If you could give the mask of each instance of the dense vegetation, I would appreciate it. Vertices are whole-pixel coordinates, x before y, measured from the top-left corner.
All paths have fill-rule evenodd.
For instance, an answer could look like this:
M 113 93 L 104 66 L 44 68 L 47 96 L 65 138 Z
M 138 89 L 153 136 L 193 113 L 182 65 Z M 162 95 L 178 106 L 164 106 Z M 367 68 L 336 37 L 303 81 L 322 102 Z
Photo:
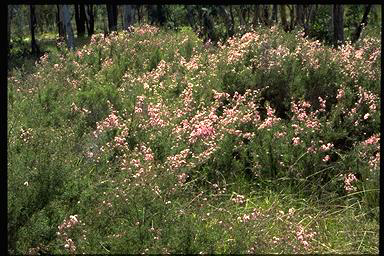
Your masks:
M 144 25 L 134 27 L 133 32 L 115 32 L 106 37 L 101 34 L 94 34 L 89 43 L 72 53 L 63 45 L 58 45 L 58 51 L 42 55 L 31 74 L 15 69 L 8 78 L 8 249 L 10 253 L 216 253 L 378 253 L 379 214 L 380 110 L 381 43 L 379 37 L 364 37 L 353 45 L 347 43 L 337 49 L 304 37 L 302 32 L 287 33 L 276 26 L 264 27 L 238 35 L 216 46 L 204 42 L 187 26 L 177 32 Z

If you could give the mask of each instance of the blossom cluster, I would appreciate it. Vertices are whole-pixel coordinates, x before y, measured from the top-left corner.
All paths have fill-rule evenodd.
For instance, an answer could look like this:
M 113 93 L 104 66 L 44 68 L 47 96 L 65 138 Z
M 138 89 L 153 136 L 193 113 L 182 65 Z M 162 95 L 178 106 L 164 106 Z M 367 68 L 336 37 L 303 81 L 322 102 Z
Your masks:
M 68 232 L 76 226 L 76 225 L 81 224 L 81 220 L 78 220 L 78 215 L 71 215 L 70 214 L 69 219 L 64 219 L 62 225 L 61 223 L 58 227 L 58 232 L 56 233 L 60 238 L 61 239 L 65 241 L 65 243 L 64 247 L 71 253 L 75 253 L 76 251 L 76 246 L 74 242 L 69 236 L 67 232 Z

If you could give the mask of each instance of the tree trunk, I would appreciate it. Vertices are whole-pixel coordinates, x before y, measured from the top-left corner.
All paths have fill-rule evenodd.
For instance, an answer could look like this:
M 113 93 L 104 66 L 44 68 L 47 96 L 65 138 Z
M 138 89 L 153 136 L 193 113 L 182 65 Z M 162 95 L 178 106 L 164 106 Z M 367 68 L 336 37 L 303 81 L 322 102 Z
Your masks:
M 31 46 L 32 52 L 30 52 L 34 55 L 38 55 L 39 54 L 39 50 L 38 46 L 36 42 L 35 35 L 35 30 L 37 26 L 37 24 L 35 12 L 35 7 L 34 5 L 30 5 L 30 23 L 31 41 Z
M 241 5 L 240 5 L 237 10 L 237 11 L 239 18 L 240 23 L 240 27 L 245 27 L 245 22 L 242 11 Z
M 117 31 L 117 5 L 115 4 L 107 4 L 108 22 L 108 24 L 109 32 L 116 31 Z
M 69 49 L 74 51 L 75 50 L 74 41 L 74 36 L 73 31 L 71 25 L 71 17 L 69 11 L 68 5 L 61 5 L 60 8 L 60 14 L 62 22 L 63 22 L 66 34 L 66 39 L 67 45 Z
M 286 31 L 288 31 L 288 26 L 286 14 L 286 6 L 282 4 L 281 6 L 280 4 L 280 10 L 281 20 L 284 31 L 288 32 Z
M 340 45 L 344 43 L 344 31 L 343 25 L 344 27 L 343 20 L 343 6 L 341 5 L 333 5 L 333 35 L 334 47 L 336 48 Z
M 230 12 L 231 22 L 233 25 L 234 28 L 235 26 L 235 21 L 233 12 L 233 8 L 231 4 L 230 6 Z
M 137 10 L 138 22 L 140 25 L 142 21 L 142 20 L 141 5 L 136 5 Z
M 134 21 L 134 10 L 132 5 L 124 5 L 123 10 L 124 17 L 123 22 L 123 27 L 125 30 L 130 31 L 130 27 L 133 25 Z
M 74 5 L 75 15 L 75 19 L 77 32 L 78 38 L 79 36 L 82 32 L 80 26 L 80 20 L 79 9 L 79 5 L 77 4 Z
M 260 6 L 258 5 L 254 5 L 254 15 L 253 20 L 252 24 L 253 22 L 253 27 L 256 28 L 256 27 L 259 23 L 260 17 Z
M 247 11 L 247 7 L 244 5 L 240 5 L 240 14 L 242 17 L 243 22 L 245 27 L 248 27 L 247 19 L 246 17 Z
M 272 19 L 276 24 L 278 21 L 278 17 L 277 19 L 278 15 L 278 9 L 276 4 L 273 5 L 272 14 Z
M 156 9 L 155 5 L 147 5 L 148 21 L 151 24 L 149 25 L 153 25 L 156 21 Z
M 79 4 L 81 5 L 76 4 L 74 5 L 75 9 L 75 16 L 77 32 L 78 37 L 80 37 L 84 36 L 85 32 L 85 23 L 86 19 L 85 14 L 85 9 L 84 4 Z
M 158 21 L 161 27 L 162 26 L 165 24 L 166 20 L 165 10 L 163 5 L 157 5 L 158 19 Z
M 270 25 L 269 14 L 269 6 L 267 5 L 263 5 L 263 12 L 261 16 L 265 25 L 269 26 Z
M 229 38 L 233 36 L 234 34 L 234 27 L 232 22 L 231 21 L 230 15 L 227 9 L 222 5 L 219 6 L 219 7 L 222 15 L 225 21 L 227 33 L 227 38 Z
M 313 23 L 314 9 L 314 5 L 306 5 L 304 8 L 304 22 L 303 27 L 304 25 L 304 31 L 306 37 L 309 33 L 310 25 L 312 21 Z
M 304 24 L 304 10 L 303 5 L 295 5 L 296 14 L 295 25 L 296 26 L 303 26 Z
M 13 6 L 12 5 L 8 5 L 8 10 L 7 27 L 7 36 L 8 46 L 7 50 L 8 48 L 8 54 L 6 55 L 9 55 L 9 51 L 11 47 L 11 26 L 10 26 L 12 19 Z
M 80 22 L 82 31 L 82 35 L 80 36 L 84 36 L 85 32 L 86 23 L 87 21 L 85 9 L 85 5 L 84 4 L 80 4 Z
M 187 19 L 189 24 L 194 31 L 196 30 L 196 25 L 193 13 L 193 9 L 191 5 L 185 5 L 184 7 L 186 8 L 187 12 Z
M 354 43 L 358 40 L 364 27 L 367 25 L 369 12 L 371 11 L 372 4 L 368 4 L 365 9 L 365 11 L 362 20 L 358 26 L 355 33 L 354 34 L 351 41 Z
M 202 33 L 206 36 L 204 40 L 204 43 L 208 41 L 208 40 L 214 43 L 216 43 L 216 39 L 214 29 L 214 22 L 212 17 L 209 13 L 209 11 L 204 11 L 203 16 L 203 26 L 204 32 Z
M 61 38 L 65 38 L 65 32 L 64 25 L 62 21 L 60 7 L 61 6 L 57 5 L 57 22 L 59 37 Z
M 290 5 L 288 5 L 290 16 L 290 22 L 289 31 L 292 31 L 294 29 L 295 25 L 295 15 L 294 6 Z
M 87 30 L 88 34 L 88 36 L 92 36 L 90 35 L 94 34 L 94 17 L 93 6 L 94 5 L 90 4 L 86 6 L 87 8 L 87 10 L 85 12 L 86 20 L 85 18 Z

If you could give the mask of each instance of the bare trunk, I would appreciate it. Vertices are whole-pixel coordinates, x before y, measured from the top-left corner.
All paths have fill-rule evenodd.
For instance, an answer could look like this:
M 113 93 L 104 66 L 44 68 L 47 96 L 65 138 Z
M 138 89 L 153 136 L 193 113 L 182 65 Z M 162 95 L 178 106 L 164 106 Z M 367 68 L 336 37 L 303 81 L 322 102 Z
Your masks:
M 94 15 L 93 6 L 94 5 L 91 4 L 87 5 L 87 9 L 85 13 L 86 15 L 86 22 L 88 34 L 88 36 L 92 36 L 90 35 L 94 34 Z
M 10 42 L 11 36 L 11 26 L 10 26 L 12 18 L 13 6 L 9 5 L 8 6 L 8 10 L 7 15 L 8 13 L 7 22 L 7 33 L 8 49 L 7 47 L 8 51 L 8 53 L 11 46 L 11 40 Z
M 288 5 L 290 16 L 290 25 L 289 29 L 290 31 L 294 29 L 295 25 L 295 11 L 293 6 L 292 5 Z
M 273 5 L 272 14 L 272 19 L 276 24 L 278 21 L 277 19 L 278 15 L 278 9 L 276 4 Z
M 61 16 L 61 12 L 60 8 L 61 9 L 59 5 L 57 5 L 57 22 L 59 37 L 61 38 L 65 38 L 65 31 L 63 22 Z
M 355 43 L 359 38 L 364 27 L 367 25 L 369 12 L 371 11 L 372 5 L 370 4 L 366 6 L 364 14 L 362 20 L 358 26 L 355 33 L 354 34 L 352 39 L 352 43 Z
M 134 10 L 132 5 L 124 5 L 123 14 L 124 12 L 123 26 L 125 30 L 129 31 L 131 26 L 133 25 L 134 21 Z
M 61 15 L 61 19 L 64 25 L 66 36 L 67 45 L 69 49 L 74 51 L 75 50 L 74 41 L 74 36 L 70 21 L 71 19 L 69 11 L 68 5 L 61 5 L 60 7 Z
M 254 15 L 253 20 L 252 24 L 253 22 L 253 27 L 256 28 L 256 27 L 259 23 L 260 17 L 260 7 L 259 5 L 255 5 L 254 8 Z
M 39 53 L 39 48 L 36 42 L 35 35 L 35 30 L 37 26 L 37 24 L 35 12 L 35 7 L 34 5 L 30 5 L 30 24 L 31 40 L 31 44 L 32 54 L 34 55 L 38 55 Z
M 245 23 L 244 18 L 242 14 L 241 6 L 239 6 L 237 10 L 240 22 L 240 26 L 243 27 L 245 27 Z
M 304 25 L 304 10 L 303 5 L 295 5 L 296 14 L 295 25 L 302 26 Z
M 196 26 L 193 13 L 193 9 L 191 5 L 186 5 L 185 7 L 187 11 L 187 18 L 188 22 L 194 31 L 196 30 Z
M 280 5 L 280 12 L 282 25 L 284 30 L 287 31 L 288 31 L 288 26 L 286 14 L 286 6 L 284 5 Z
M 263 5 L 263 11 L 261 16 L 265 25 L 269 26 L 270 25 L 269 14 L 269 6 L 267 5 Z
M 117 31 L 117 5 L 113 4 L 107 4 L 108 22 L 108 24 L 109 32 L 116 31 Z
M 221 13 L 225 21 L 226 25 L 227 32 L 227 36 L 228 38 L 233 36 L 234 34 L 234 27 L 232 21 L 231 23 L 230 15 L 227 9 L 222 5 L 220 5 L 220 7 Z
M 138 23 L 141 24 L 142 20 L 141 5 L 136 5 L 137 11 Z
M 84 36 L 85 32 L 85 22 L 86 18 L 85 17 L 85 9 L 84 4 L 79 4 L 81 5 L 76 4 L 74 5 L 75 11 L 75 16 L 77 33 L 78 37 Z
M 235 26 L 235 21 L 233 12 L 233 8 L 231 4 L 230 6 L 230 12 L 231 22 L 233 26 L 234 28 Z
M 333 5 L 333 28 L 334 26 L 333 32 L 333 36 L 334 46 L 337 47 L 344 43 L 344 39 L 343 16 L 343 6 L 341 5 Z

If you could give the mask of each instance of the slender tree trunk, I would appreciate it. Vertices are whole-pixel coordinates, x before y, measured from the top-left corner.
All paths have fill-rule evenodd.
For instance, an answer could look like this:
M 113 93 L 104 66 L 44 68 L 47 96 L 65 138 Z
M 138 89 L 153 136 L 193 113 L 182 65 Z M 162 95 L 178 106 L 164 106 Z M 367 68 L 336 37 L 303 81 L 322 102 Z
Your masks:
M 343 6 L 341 5 L 333 5 L 333 36 L 334 46 L 337 47 L 342 44 L 344 43 L 344 33 L 343 14 Z
M 244 9 L 245 19 L 247 25 L 250 24 L 250 6 L 246 6 L 245 11 Z
M 30 24 L 31 40 L 31 44 L 32 54 L 34 55 L 38 55 L 39 53 L 39 48 L 36 41 L 35 36 L 35 30 L 37 26 L 37 24 L 35 12 L 35 7 L 34 5 L 30 5 Z
M 259 23 L 260 17 L 260 5 L 254 5 L 254 15 L 253 20 L 252 24 L 253 22 L 253 27 L 256 28 L 256 27 Z
M 12 5 L 8 5 L 8 9 L 7 26 L 7 37 L 8 45 L 7 50 L 8 48 L 8 53 L 9 55 L 9 51 L 11 47 L 11 23 L 12 19 L 13 7 Z
M 142 21 L 142 20 L 141 5 L 136 5 L 137 10 L 138 22 L 140 25 Z
M 280 4 L 280 10 L 281 20 L 284 31 L 288 32 L 286 31 L 288 31 L 288 26 L 286 14 L 286 6 L 282 4 L 281 6 Z
M 79 6 L 80 5 L 76 4 L 74 5 L 75 15 L 75 19 L 77 32 L 78 38 L 79 36 L 82 32 L 80 27 Z
M 157 5 L 158 21 L 161 27 L 162 26 L 165 24 L 166 20 L 165 10 L 163 5 Z
M 85 8 L 85 4 L 80 4 L 80 21 L 82 32 L 82 36 L 84 36 L 85 32 L 86 23 L 87 21 Z
M 358 26 L 353 36 L 351 41 L 354 43 L 358 40 L 364 27 L 367 25 L 368 21 L 368 16 L 371 10 L 372 6 L 371 4 L 367 4 L 365 10 L 362 20 Z
M 132 26 L 134 22 L 134 10 L 132 5 L 124 5 L 123 14 L 124 14 L 123 25 L 124 29 L 128 31 L 130 30 L 130 26 Z
M 193 13 L 193 9 L 191 5 L 185 5 L 185 7 L 187 11 L 187 18 L 188 22 L 193 30 L 195 31 L 196 29 L 196 25 Z
M 203 14 L 203 26 L 204 32 L 202 33 L 206 36 L 207 36 L 204 41 L 207 42 L 209 39 L 212 43 L 216 43 L 216 37 L 214 29 L 214 22 L 212 17 L 206 10 Z
M 267 5 L 263 5 L 263 11 L 262 18 L 264 22 L 264 24 L 268 26 L 270 25 L 269 14 L 269 6 Z
M 311 24 L 312 21 L 313 23 L 314 9 L 314 5 L 306 5 L 304 8 L 304 22 L 303 27 L 304 25 L 304 31 L 306 37 L 309 33 L 310 28 Z
M 75 9 L 75 16 L 77 32 L 78 37 L 80 37 L 84 36 L 85 32 L 85 24 L 86 20 L 85 13 L 85 8 L 84 4 L 79 4 L 81 5 L 76 4 L 74 5 Z
M 63 22 L 61 16 L 61 12 L 60 8 L 61 9 L 59 5 L 57 5 L 57 22 L 59 37 L 61 38 L 65 38 L 65 31 Z
M 278 9 L 276 4 L 274 4 L 272 10 L 272 19 L 276 24 L 278 21 Z
M 234 27 L 231 21 L 230 15 L 227 9 L 222 5 L 219 6 L 222 15 L 225 21 L 227 33 L 227 38 L 232 37 L 234 34 Z
M 247 7 L 244 5 L 240 5 L 240 14 L 242 18 L 243 23 L 245 27 L 248 27 L 247 18 L 246 19 Z
M 229 10 L 230 10 L 229 13 L 230 11 L 231 22 L 233 25 L 234 28 L 235 26 L 235 22 L 233 10 L 233 6 L 232 5 L 228 6 L 230 7 Z
M 71 20 L 71 17 L 69 11 L 68 5 L 61 5 L 60 7 L 61 19 L 64 25 L 65 30 L 66 34 L 66 39 L 67 45 L 69 49 L 74 51 L 75 50 L 74 41 L 74 36 L 70 20 Z
M 93 6 L 94 5 L 90 4 L 86 6 L 86 10 L 85 14 L 86 18 L 86 24 L 87 28 L 88 36 L 92 36 L 90 35 L 94 34 L 94 15 Z
M 295 10 L 294 6 L 290 5 L 288 5 L 290 17 L 290 22 L 289 31 L 292 31 L 295 27 Z
M 107 4 L 108 22 L 108 24 L 109 32 L 116 31 L 117 31 L 117 5 L 115 4 Z
M 241 5 L 240 5 L 237 10 L 237 11 L 239 18 L 240 23 L 240 27 L 245 27 L 245 22 L 242 11 Z
M 296 14 L 295 25 L 298 26 L 303 26 L 304 24 L 304 10 L 303 5 L 295 5 Z

